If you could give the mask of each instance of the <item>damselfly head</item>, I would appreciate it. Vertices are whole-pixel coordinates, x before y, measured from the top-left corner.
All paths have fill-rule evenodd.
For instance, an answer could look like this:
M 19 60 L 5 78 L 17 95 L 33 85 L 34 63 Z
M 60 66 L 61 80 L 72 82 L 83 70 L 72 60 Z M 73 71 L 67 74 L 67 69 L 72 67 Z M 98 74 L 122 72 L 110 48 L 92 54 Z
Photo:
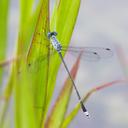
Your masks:
M 52 36 L 57 36 L 57 32 L 53 32 L 55 31 L 51 32 L 48 32 L 48 36 L 49 40 Z

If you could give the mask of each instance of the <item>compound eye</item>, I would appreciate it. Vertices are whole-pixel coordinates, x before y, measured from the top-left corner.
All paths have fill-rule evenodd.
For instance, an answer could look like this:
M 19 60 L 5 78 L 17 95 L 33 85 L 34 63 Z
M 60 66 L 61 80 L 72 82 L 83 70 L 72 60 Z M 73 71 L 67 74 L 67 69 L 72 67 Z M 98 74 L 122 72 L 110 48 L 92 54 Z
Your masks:
M 49 39 L 53 36 L 57 36 L 57 32 L 48 32 L 48 35 L 47 35 Z
M 55 36 L 57 36 L 57 32 L 52 32 L 51 34 Z

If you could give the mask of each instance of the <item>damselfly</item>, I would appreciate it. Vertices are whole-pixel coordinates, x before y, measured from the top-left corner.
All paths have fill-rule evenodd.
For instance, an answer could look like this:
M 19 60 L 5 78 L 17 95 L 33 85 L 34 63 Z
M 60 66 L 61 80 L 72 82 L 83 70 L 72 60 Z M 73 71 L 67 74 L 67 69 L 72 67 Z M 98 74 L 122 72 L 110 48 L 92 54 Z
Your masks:
M 60 57 L 71 80 L 77 95 L 82 109 L 84 113 L 88 116 L 89 115 L 87 109 L 85 107 L 81 98 L 78 90 L 73 79 L 72 78 L 72 77 L 64 60 L 61 53 L 64 52 L 68 51 L 69 53 L 76 54 L 82 53 L 82 58 L 83 60 L 92 61 L 98 61 L 98 60 L 111 57 L 113 54 L 112 50 L 110 48 L 96 47 L 76 47 L 68 46 L 70 47 L 64 46 L 62 46 L 59 42 L 56 37 L 57 33 L 55 32 L 49 32 L 48 34 L 48 38 L 50 41 L 52 45 L 52 49 L 51 47 L 49 48 L 50 52 L 50 54 L 51 56 L 56 53 L 58 53 Z M 37 63 L 40 63 L 45 60 L 46 60 L 48 56 L 46 55 L 47 56 L 43 55 L 45 56 L 41 56 L 37 58 L 34 62 L 30 63 L 29 62 L 29 68 L 31 69 L 30 67 L 34 67 L 34 71 L 36 67 L 38 71 L 38 66 L 39 64 Z
M 81 107 L 83 111 L 86 115 L 87 116 L 89 116 L 88 112 L 84 105 L 78 90 L 73 79 L 67 66 L 65 62 L 61 53 L 64 49 L 65 52 L 67 49 L 66 47 L 61 46 L 60 42 L 58 41 L 56 37 L 57 33 L 55 32 L 49 32 L 48 34 L 48 38 L 49 38 L 51 43 L 54 48 L 58 53 L 67 72 L 69 76 L 71 81 L 72 81 L 72 85 L 73 85 L 79 100 Z M 98 48 L 94 47 L 96 48 L 89 47 L 79 48 L 81 47 L 76 48 L 74 47 L 70 47 L 69 46 L 68 51 L 76 53 L 81 52 L 82 52 L 82 53 L 85 57 L 89 59 L 92 58 L 94 58 L 91 60 L 97 60 L 101 58 L 104 58 L 112 56 L 112 52 L 111 49 L 107 48 Z

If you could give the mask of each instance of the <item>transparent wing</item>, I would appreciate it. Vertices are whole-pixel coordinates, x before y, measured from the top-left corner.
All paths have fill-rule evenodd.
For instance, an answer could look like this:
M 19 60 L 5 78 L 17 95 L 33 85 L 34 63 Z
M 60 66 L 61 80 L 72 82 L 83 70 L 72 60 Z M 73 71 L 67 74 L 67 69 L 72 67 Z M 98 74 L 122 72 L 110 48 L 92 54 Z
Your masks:
M 82 60 L 91 61 L 99 61 L 97 60 L 108 58 L 112 56 L 113 54 L 112 50 L 108 48 L 98 47 L 75 47 L 71 46 L 67 47 L 68 46 L 62 46 L 62 53 L 63 51 L 65 52 L 69 52 L 71 54 L 75 56 L 78 56 L 80 52 L 81 54 L 82 52 Z M 39 69 L 38 64 L 47 59 L 47 55 L 45 56 L 46 55 L 42 56 L 39 57 L 29 65 L 29 69 L 32 70 L 34 69 L 35 71 L 33 72 L 37 72 Z M 56 51 L 55 51 L 53 47 L 50 47 L 50 56 L 54 55 L 54 54 L 58 52 Z
M 93 61 L 98 60 L 101 59 L 99 58 L 103 59 L 111 57 L 113 54 L 112 50 L 110 48 L 96 47 L 78 47 L 68 46 L 70 47 L 63 46 L 62 49 L 62 51 L 67 51 L 71 53 L 76 53 L 77 54 L 81 52 L 82 52 L 83 58 L 86 60 L 95 60 Z
M 67 52 L 68 52 L 72 55 L 76 57 L 81 53 L 82 53 L 82 60 L 89 61 L 98 61 L 100 58 L 100 56 L 94 52 L 89 51 L 77 50 L 78 51 L 74 50 L 69 50 L 68 48 Z M 65 51 L 64 49 L 63 51 Z
M 40 56 L 31 62 L 31 64 L 28 64 L 28 71 L 31 72 L 35 73 L 39 71 L 40 67 L 39 68 L 40 64 L 44 61 L 47 61 L 48 57 L 48 55 L 44 55 L 42 56 L 41 54 Z M 58 52 L 53 49 L 50 49 L 50 52 L 49 57 L 50 57 L 56 54 Z

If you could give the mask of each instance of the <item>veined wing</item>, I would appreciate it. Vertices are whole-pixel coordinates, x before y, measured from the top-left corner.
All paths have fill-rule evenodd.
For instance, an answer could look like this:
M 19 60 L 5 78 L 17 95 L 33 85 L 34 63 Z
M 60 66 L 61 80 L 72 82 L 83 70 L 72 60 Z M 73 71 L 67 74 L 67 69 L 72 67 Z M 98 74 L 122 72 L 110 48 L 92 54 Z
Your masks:
M 67 51 L 73 54 L 77 54 L 81 52 L 82 52 L 82 57 L 83 55 L 84 60 L 91 61 L 95 61 L 101 59 L 99 58 L 103 59 L 111 57 L 113 54 L 112 50 L 110 48 L 100 47 L 78 47 L 68 46 L 70 47 L 63 46 L 62 49 L 62 51 Z
M 75 56 L 78 56 L 81 51 L 82 53 L 82 59 L 88 61 L 99 61 L 97 60 L 108 58 L 112 56 L 113 54 L 112 50 L 108 48 L 98 47 L 76 47 L 72 46 L 66 47 L 68 46 L 62 46 L 62 52 L 66 52 L 66 51 Z M 31 64 L 35 66 L 33 67 L 36 67 L 35 73 L 38 69 L 38 67 L 39 63 L 40 63 L 48 58 L 48 56 L 47 55 L 41 56 L 40 56 Z M 50 52 L 50 54 L 48 55 L 52 56 L 56 53 L 58 52 L 51 46 L 49 47 L 48 45 Z
M 58 52 L 53 49 L 49 49 L 49 54 L 43 54 L 45 55 L 42 54 L 36 58 L 36 59 L 31 62 L 31 64 L 28 64 L 28 66 L 29 72 L 33 72 L 35 73 L 40 70 L 38 69 L 40 68 L 39 66 L 42 62 L 47 61 L 47 59 L 54 55 L 54 54 Z

